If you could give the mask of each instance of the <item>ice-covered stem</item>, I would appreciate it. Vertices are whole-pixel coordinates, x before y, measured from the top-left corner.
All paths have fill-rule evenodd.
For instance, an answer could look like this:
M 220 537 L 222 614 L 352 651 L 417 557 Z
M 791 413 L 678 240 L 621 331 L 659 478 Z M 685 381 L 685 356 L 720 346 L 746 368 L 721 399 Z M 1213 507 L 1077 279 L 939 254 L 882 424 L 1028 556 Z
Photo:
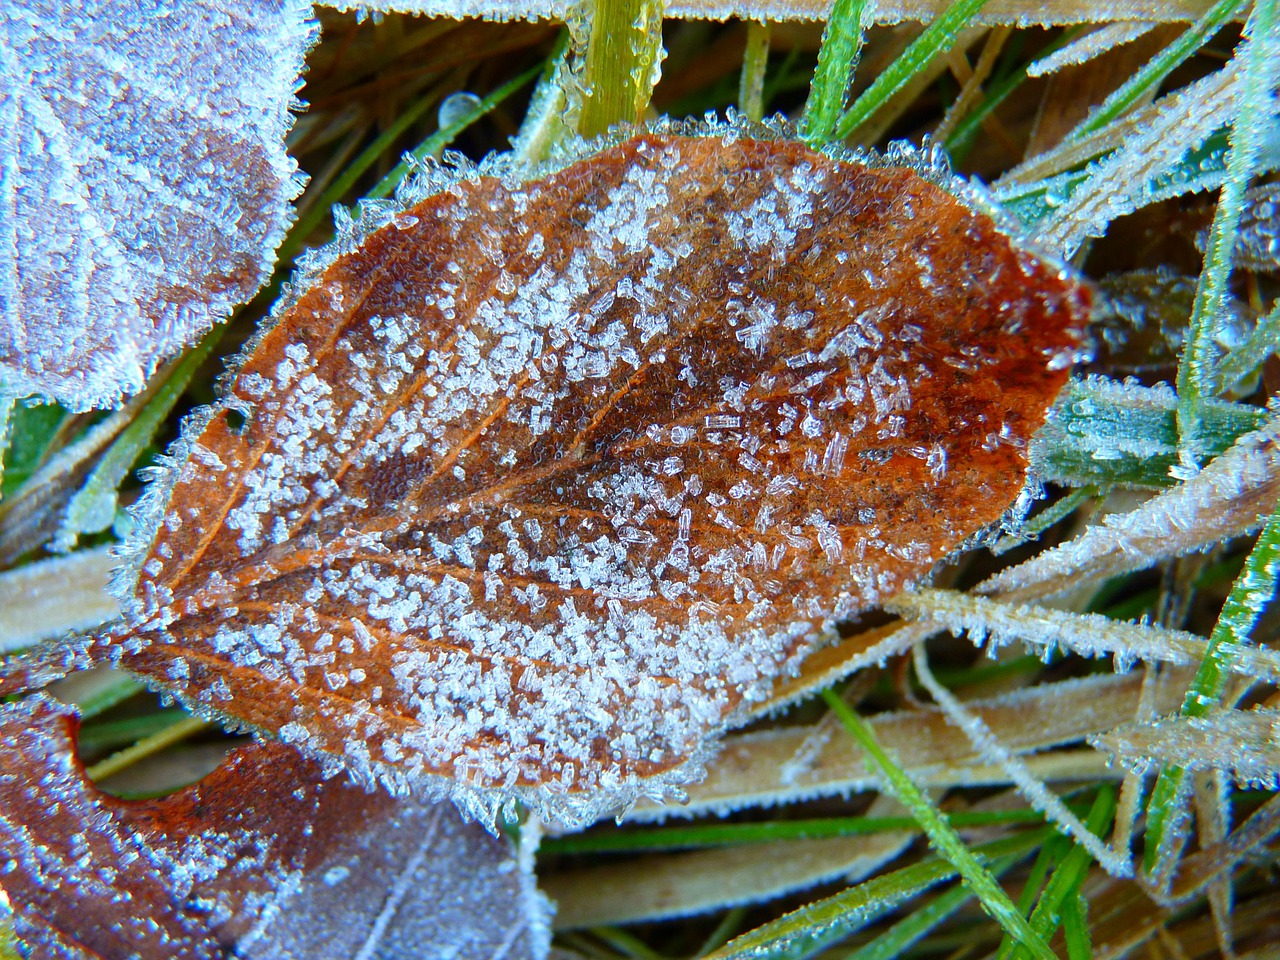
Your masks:
M 1235 582 L 1209 639 L 1206 654 L 1184 700 L 1181 715 L 1189 717 L 1204 717 L 1218 702 L 1227 673 L 1222 651 L 1226 646 L 1238 647 L 1244 645 L 1263 608 L 1274 595 L 1280 567 L 1280 507 L 1271 516 L 1246 560 L 1243 570 Z M 1170 820 L 1174 818 L 1182 795 L 1186 769 L 1178 765 L 1167 765 L 1160 772 L 1148 806 L 1148 826 L 1144 854 L 1144 868 L 1149 874 L 1156 865 L 1158 852 L 1162 849 Z
M 636 122 L 642 117 L 657 81 L 663 52 L 661 32 L 663 11 L 663 0 L 594 0 L 584 75 L 586 93 L 579 121 L 579 134 L 588 138 L 602 134 L 615 124 Z
M 1178 423 L 1184 457 L 1199 460 L 1200 403 L 1212 380 L 1212 340 L 1220 316 L 1231 265 L 1232 250 L 1237 236 L 1246 185 L 1253 172 L 1261 146 L 1260 135 L 1270 95 L 1269 78 L 1276 68 L 1270 61 L 1275 39 L 1275 0 L 1258 0 L 1245 27 L 1246 38 L 1236 55 L 1245 58 L 1241 102 L 1232 129 L 1226 173 L 1205 254 L 1205 264 L 1199 280 L 1178 373 Z
M 1244 0 L 1218 0 L 1218 2 L 1171 44 L 1113 93 L 1068 135 L 1067 140 L 1083 137 L 1099 130 L 1119 117 L 1139 102 L 1144 95 L 1159 85 L 1174 69 L 1188 58 L 1206 42 L 1244 6 Z
M 812 146 L 819 147 L 832 139 L 836 125 L 846 106 L 849 86 L 860 55 L 868 6 L 867 0 L 835 0 L 823 34 L 810 91 L 799 126 L 800 137 Z
M 833 139 L 844 140 L 905 85 L 937 55 L 952 45 L 969 22 L 986 4 L 989 0 L 957 0 L 941 16 L 927 27 L 921 34 L 862 94 L 836 124 Z
M 932 846 L 958 870 L 968 887 L 980 900 L 991 915 L 1032 955 L 1047 960 L 1056 960 L 1055 955 L 988 871 L 965 845 L 941 814 L 882 748 L 869 727 L 836 693 L 829 689 L 822 694 L 828 705 L 867 755 L 869 760 L 883 777 L 891 794 L 906 806 L 929 838 Z
M 771 28 L 769 22 L 749 21 L 747 27 L 747 38 L 739 89 L 738 105 L 743 114 L 753 121 L 762 121 L 764 110 L 764 83 L 770 46 Z

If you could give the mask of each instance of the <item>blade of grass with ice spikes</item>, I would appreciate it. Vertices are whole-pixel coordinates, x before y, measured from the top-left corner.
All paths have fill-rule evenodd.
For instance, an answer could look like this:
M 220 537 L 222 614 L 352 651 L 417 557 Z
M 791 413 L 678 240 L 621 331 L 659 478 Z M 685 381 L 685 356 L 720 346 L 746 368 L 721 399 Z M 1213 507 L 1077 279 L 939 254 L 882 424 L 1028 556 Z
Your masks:
M 960 33 L 989 0 L 956 0 L 939 19 L 932 22 L 910 46 L 883 72 L 873 82 L 840 118 L 834 129 L 834 140 L 845 140 L 936 56 L 952 46 Z
M 1261 127 L 1268 110 L 1276 67 L 1273 46 L 1276 41 L 1276 0 L 1258 0 L 1245 27 L 1245 39 L 1235 55 L 1244 59 L 1241 103 L 1232 130 L 1226 173 L 1213 222 L 1178 370 L 1178 423 L 1184 466 L 1194 469 L 1200 460 L 1201 404 L 1213 374 L 1211 348 L 1222 311 L 1247 183 L 1252 175 L 1261 147 Z
M 960 876 L 959 870 L 944 858 L 933 857 L 876 877 L 828 897 L 815 901 L 732 940 L 724 947 L 708 955 L 706 960 L 788 960 L 812 956 L 824 947 L 838 942 L 931 887 Z M 993 864 L 1006 857 L 1023 857 L 1035 851 L 1054 835 L 1051 828 L 1045 827 L 1018 833 L 1008 837 L 975 845 L 970 854 L 978 864 Z
M 590 35 L 585 56 L 584 79 L 585 97 L 580 115 L 578 132 L 585 138 L 597 137 L 614 125 L 634 123 L 643 117 L 659 75 L 664 52 L 662 46 L 663 0 L 593 0 Z
M 862 748 L 884 779 L 891 793 L 908 808 L 941 856 L 953 865 L 986 909 L 1011 936 L 1029 950 L 1031 956 L 1049 960 L 1054 960 L 1055 956 L 1043 939 L 1031 926 L 985 867 L 966 846 L 940 813 L 906 774 L 881 747 L 869 727 L 833 690 L 822 693 L 827 704 Z
M 1280 511 L 1280 507 L 1271 516 L 1246 560 L 1244 568 L 1235 582 L 1209 639 L 1207 652 L 1185 697 L 1181 713 L 1188 717 L 1203 717 L 1217 704 L 1228 675 L 1223 660 L 1222 649 L 1228 645 L 1243 647 L 1263 609 L 1274 597 L 1280 568 Z M 1181 819 L 1186 769 L 1176 765 L 1168 765 L 1160 771 L 1148 805 L 1148 822 L 1143 861 L 1144 868 L 1150 876 L 1161 877 L 1170 872 L 1164 866 L 1171 865 L 1178 843 L 1177 831 L 1172 826 Z
M 849 86 L 860 56 L 869 5 L 866 0 L 835 0 L 824 31 L 810 91 L 799 126 L 801 138 L 811 145 L 819 147 L 833 139 L 833 134 L 841 113 L 846 109 Z

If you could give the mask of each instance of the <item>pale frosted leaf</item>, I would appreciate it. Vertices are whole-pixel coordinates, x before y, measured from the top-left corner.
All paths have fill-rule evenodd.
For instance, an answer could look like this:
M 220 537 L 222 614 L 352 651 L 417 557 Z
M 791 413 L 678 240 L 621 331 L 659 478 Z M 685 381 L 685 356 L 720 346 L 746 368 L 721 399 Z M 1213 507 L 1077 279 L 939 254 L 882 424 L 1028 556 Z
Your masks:
M 1012 603 L 1052 596 L 1073 588 L 1083 581 L 1095 580 L 1149 567 L 1166 559 L 1199 550 L 1225 539 L 1258 530 L 1270 515 L 1280 491 L 1280 445 L 1273 427 L 1243 437 L 1239 443 L 1184 483 L 1155 497 L 1131 513 L 1110 516 L 1075 539 L 989 578 L 976 588 Z
M 813 726 L 798 726 L 736 735 L 727 738 L 703 782 L 687 788 L 688 802 L 681 806 L 658 807 L 642 801 L 627 817 L 633 821 L 727 813 L 744 807 L 766 807 L 795 801 L 880 788 L 881 781 L 867 769 L 864 755 L 849 736 L 829 737 L 819 751 L 811 751 Z M 1139 704 L 1142 678 L 1135 673 L 1060 682 L 966 704 L 1015 755 L 1026 755 L 1027 768 L 1041 781 L 1109 777 L 1104 758 L 1092 749 L 1035 754 L 1109 730 L 1132 719 Z M 1010 783 L 1007 771 L 987 763 L 962 731 L 952 726 L 941 709 L 919 709 L 867 717 L 878 741 L 895 756 L 900 765 L 923 787 Z M 1160 679 L 1154 697 L 1157 711 L 1176 710 L 1190 675 L 1179 667 Z M 799 770 L 790 762 L 803 752 L 809 754 Z
M 848 884 L 859 881 L 899 855 L 916 838 L 912 832 L 892 832 L 868 836 L 818 840 L 783 841 L 693 852 L 651 856 L 623 863 L 586 866 L 542 877 L 541 888 L 557 905 L 554 927 L 564 929 L 697 915 L 742 904 L 757 903 L 838 879 Z M 902 815 L 900 805 L 879 797 L 868 816 Z
M 1104 24 L 1049 55 L 1033 61 L 1026 69 L 1028 77 L 1039 77 L 1054 73 L 1068 66 L 1081 64 L 1098 57 L 1120 46 L 1131 42 L 1145 35 L 1156 26 L 1155 22 L 1136 20 Z
M 309 3 L 298 0 L 163 3 L 157 0 L 36 1 L 0 4 L 0 165 L 4 170 L 0 199 L 0 375 L 7 391 L 51 397 L 73 409 L 112 405 L 139 389 L 158 363 L 192 342 L 254 293 L 267 278 L 299 188 L 295 164 L 285 153 L 284 138 L 291 122 L 288 108 L 312 34 Z
M 115 657 L 205 712 L 226 712 L 396 790 L 447 791 L 480 817 L 517 798 L 558 822 L 580 822 L 697 776 L 714 734 L 766 699 L 834 623 L 900 589 L 1005 510 L 1024 485 L 1026 445 L 1074 357 L 1088 293 L 1061 267 L 1031 255 L 960 198 L 983 202 L 936 163 L 906 148 L 863 161 L 821 155 L 767 127 L 664 126 L 531 179 L 500 157 L 479 171 L 433 172 L 357 236 L 348 231 L 315 264 L 246 357 L 221 404 L 196 416 L 144 505 L 122 589 L 131 623 L 74 659 Z
M 923 589 L 901 593 L 885 603 L 885 608 L 903 616 L 931 621 L 936 626 L 944 626 L 958 635 L 967 633 L 977 644 L 989 642 L 994 647 L 1016 641 L 1033 646 L 1046 657 L 1059 648 L 1087 657 L 1114 656 L 1121 669 L 1129 669 L 1137 659 L 1182 665 L 1198 663 L 1207 651 L 1207 640 L 1192 633 L 1146 624 L 1117 621 L 1099 614 L 1078 613 L 1031 605 L 1013 605 L 957 591 Z M 1231 644 L 1229 652 L 1224 650 L 1224 667 L 1243 675 L 1271 681 L 1280 680 L 1280 652 Z
M 108 547 L 99 547 L 62 557 L 40 560 L 0 574 L 0 654 L 10 653 L 44 639 L 57 637 L 74 630 L 87 630 L 120 615 L 117 599 L 107 589 L 109 573 L 117 563 Z
M 1165 764 L 1174 764 L 1189 770 L 1222 770 L 1239 783 L 1274 790 L 1280 773 L 1280 710 L 1259 708 L 1252 710 L 1216 710 L 1203 717 L 1176 716 L 1143 723 L 1127 724 L 1107 733 L 1093 736 L 1089 740 L 1095 747 L 1110 752 L 1127 767 L 1137 772 L 1150 772 Z
M 1110 0 L 1102 17 L 1094 0 L 991 0 L 973 21 L 980 25 L 1044 26 L 1094 22 L 1100 19 L 1166 22 L 1184 22 L 1198 19 L 1211 4 L 1204 0 Z M 343 9 L 411 12 L 431 16 L 463 16 L 502 19 L 565 19 L 573 5 L 568 0 L 369 0 L 338 0 L 330 5 Z M 761 21 L 825 20 L 831 0 L 672 0 L 663 5 L 666 17 L 719 20 L 739 18 Z M 873 5 L 875 22 L 888 24 L 910 21 L 932 22 L 946 10 L 952 0 L 884 0 Z
M 1110 848 L 1095 834 L 1040 780 L 1035 777 L 1022 759 L 1012 754 L 983 720 L 969 709 L 933 676 L 923 643 L 913 651 L 916 673 L 922 684 L 953 724 L 963 730 L 987 763 L 1005 768 L 1012 782 L 1033 807 L 1041 812 L 1088 851 L 1091 856 L 1113 876 L 1131 876 L 1132 868 L 1129 857 Z
M 86 780 L 74 749 L 76 718 L 72 709 L 38 694 L 0 711 L 3 762 L 0 766 L 0 836 L 8 859 L 1 881 L 12 906 L 18 934 L 38 956 L 75 960 L 128 956 L 151 960 L 214 960 L 232 953 L 247 960 L 388 960 L 417 955 L 475 960 L 533 960 L 546 955 L 548 932 L 546 906 L 508 844 L 461 820 L 451 806 L 398 801 L 384 794 L 369 794 L 342 779 L 323 779 L 319 765 L 280 744 L 257 744 L 235 751 L 219 769 L 197 785 L 157 800 L 123 801 L 100 792 Z

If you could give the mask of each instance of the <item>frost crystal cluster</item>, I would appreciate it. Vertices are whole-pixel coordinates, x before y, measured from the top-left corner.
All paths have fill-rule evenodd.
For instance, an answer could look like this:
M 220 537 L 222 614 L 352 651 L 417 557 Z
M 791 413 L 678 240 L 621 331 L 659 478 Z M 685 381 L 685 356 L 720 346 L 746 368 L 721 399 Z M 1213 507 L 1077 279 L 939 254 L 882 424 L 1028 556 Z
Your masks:
M 913 154 L 897 157 L 917 168 L 825 156 L 794 142 L 718 128 L 663 128 L 533 174 L 502 166 L 424 174 L 396 209 L 379 210 L 317 260 L 246 355 L 223 400 L 190 422 L 165 474 L 149 493 L 122 590 L 130 624 L 79 655 L 114 659 L 164 685 L 198 710 L 232 716 L 393 791 L 447 791 L 481 817 L 517 797 L 558 822 L 576 823 L 696 776 L 712 736 L 769 693 L 831 624 L 901 589 L 1010 506 L 1025 481 L 1025 446 L 1063 382 L 1087 312 L 1087 293 L 1059 267 L 1025 250 L 964 201 L 969 189 Z

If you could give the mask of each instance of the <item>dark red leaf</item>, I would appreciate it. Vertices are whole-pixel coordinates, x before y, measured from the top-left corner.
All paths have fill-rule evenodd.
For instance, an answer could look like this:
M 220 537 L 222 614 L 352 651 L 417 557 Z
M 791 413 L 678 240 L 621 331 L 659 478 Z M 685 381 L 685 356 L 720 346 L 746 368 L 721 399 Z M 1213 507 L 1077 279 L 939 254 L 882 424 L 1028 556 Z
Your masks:
M 324 780 L 318 763 L 281 744 L 257 744 L 234 751 L 218 770 L 193 787 L 161 799 L 129 802 L 101 793 L 87 779 L 73 748 L 77 718 L 72 709 L 40 695 L 0 708 L 0 885 L 10 900 L 18 933 L 36 958 L 123 960 L 218 960 L 229 955 L 260 960 L 387 960 L 406 956 L 530 958 L 545 955 L 547 932 L 542 902 L 529 877 L 515 865 L 509 845 L 460 820 L 453 807 L 396 800 L 382 792 L 368 793 L 340 778 Z
M 831 159 L 793 141 L 752 139 L 723 127 L 700 137 L 660 132 L 634 138 L 531 181 L 480 172 L 422 188 L 422 198 L 335 246 L 329 261 L 306 276 L 234 375 L 226 398 L 188 427 L 172 468 L 148 498 L 126 594 L 132 628 L 105 643 L 127 667 L 162 683 L 199 709 L 229 714 L 396 789 L 447 791 L 482 815 L 515 796 L 561 822 L 578 822 L 697 775 L 712 737 L 797 665 L 827 626 L 901 589 L 1008 508 L 1025 482 L 1025 446 L 1063 382 L 1088 309 L 1088 292 L 1058 266 L 1027 252 L 963 199 L 973 191 L 939 171 Z

